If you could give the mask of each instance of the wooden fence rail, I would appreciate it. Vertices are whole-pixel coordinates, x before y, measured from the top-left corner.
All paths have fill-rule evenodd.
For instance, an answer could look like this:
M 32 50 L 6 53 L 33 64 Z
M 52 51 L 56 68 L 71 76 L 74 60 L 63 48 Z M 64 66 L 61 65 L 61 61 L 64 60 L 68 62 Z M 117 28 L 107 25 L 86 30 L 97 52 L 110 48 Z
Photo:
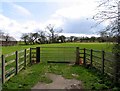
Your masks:
M 102 74 L 106 74 L 110 76 L 111 78 L 115 80 L 115 82 L 116 83 L 120 83 L 120 82 L 116 82 L 116 81 L 120 81 L 120 77 L 117 76 L 117 78 L 115 74 L 117 74 L 116 71 L 117 70 L 119 69 L 116 69 L 115 65 L 114 65 L 116 61 L 115 62 L 114 55 L 112 52 L 99 51 L 101 50 L 86 49 L 85 48 L 83 49 L 79 49 L 79 55 L 80 53 L 79 58 L 83 58 L 83 64 L 84 66 L 91 65 L 89 66 L 94 67 L 99 70 L 100 70 Z M 114 79 L 118 79 L 116 80 Z
M 89 49 L 76 47 L 76 57 L 75 64 L 78 65 L 79 65 L 80 61 L 83 60 L 83 64 L 84 66 L 91 65 L 89 66 L 94 67 L 99 70 L 100 70 L 102 74 L 106 74 L 110 76 L 111 78 L 115 79 L 115 82 L 120 80 L 120 77 L 116 76 L 117 73 L 114 72 L 116 72 L 116 68 L 114 64 L 115 64 L 116 60 L 115 62 L 114 56 L 111 52 L 107 52 L 98 50 Z M 39 47 L 35 47 L 37 48 L 31 48 L 19 51 L 17 51 L 13 53 L 5 55 L 3 55 L 1 56 L 2 62 L 2 83 L 4 83 L 8 80 L 13 76 L 19 73 L 19 71 L 20 71 L 27 66 L 28 63 L 32 64 L 33 60 L 36 60 L 36 62 L 40 62 L 40 58 L 41 48 Z M 63 48 L 68 48 L 66 47 L 60 47 Z M 55 47 L 50 47 L 53 48 Z M 57 48 L 56 46 L 55 48 Z M 11 66 L 12 64 L 12 68 Z
M 2 78 L 2 83 L 4 83 L 10 79 L 10 78 L 19 73 L 19 71 L 20 71 L 24 68 L 25 68 L 28 63 L 30 63 L 29 60 L 30 49 L 24 49 L 26 50 L 17 51 L 13 53 L 5 55 L 3 55 L 1 56 L 2 62 L 2 76 L 1 80 Z M 20 59 L 24 58 L 23 59 L 23 60 Z

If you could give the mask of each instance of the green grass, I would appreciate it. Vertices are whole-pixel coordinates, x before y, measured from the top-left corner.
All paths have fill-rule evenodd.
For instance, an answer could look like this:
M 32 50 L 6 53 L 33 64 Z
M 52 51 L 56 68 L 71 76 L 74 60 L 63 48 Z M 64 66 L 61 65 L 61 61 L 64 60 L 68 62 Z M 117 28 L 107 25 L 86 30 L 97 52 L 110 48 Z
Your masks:
M 45 71 L 44 67 L 45 69 L 45 65 L 34 65 L 31 67 L 27 67 L 26 70 L 22 70 L 19 74 L 15 76 L 6 83 L 4 84 L 3 88 L 8 89 L 6 88 L 13 89 L 22 89 L 20 88 L 25 89 L 30 89 L 33 85 L 39 81 L 43 82 L 41 81 L 43 81 L 47 83 L 53 82 L 51 80 L 46 77 L 45 77 L 44 73 Z
M 21 50 L 26 49 L 32 47 L 78 47 L 83 48 L 94 49 L 99 50 L 112 51 L 112 44 L 108 43 L 59 43 L 55 44 L 43 44 L 37 45 L 39 44 L 35 45 L 22 45 L 12 46 L 0 47 L 1 50 L 2 48 L 2 54 L 6 54 Z
M 105 82 L 110 83 L 106 85 L 106 84 L 102 82 L 101 77 L 94 72 L 89 69 L 85 69 L 84 67 L 80 66 L 71 66 L 64 64 L 47 64 L 42 61 L 47 60 L 47 58 L 48 56 L 52 58 L 54 56 L 55 59 L 51 59 L 54 60 L 64 59 L 62 57 L 62 55 L 67 56 L 66 59 L 68 56 L 68 60 L 72 59 L 72 55 L 69 54 L 69 56 L 66 55 L 68 51 L 66 48 L 66 53 L 64 49 L 64 54 L 62 54 L 62 49 L 57 48 L 55 49 L 52 48 L 52 50 L 54 50 L 55 54 L 50 54 L 51 51 L 49 49 L 45 48 L 43 52 L 46 50 L 46 56 L 43 56 L 43 58 L 40 64 L 36 64 L 30 67 L 27 67 L 26 70 L 21 71 L 20 73 L 12 78 L 7 82 L 3 85 L 3 88 L 8 89 L 6 88 L 16 89 L 17 88 L 21 89 L 25 88 L 29 89 L 33 86 L 40 81 L 48 83 L 53 82 L 45 76 L 45 73 L 49 72 L 52 73 L 59 74 L 65 77 L 66 78 L 75 78 L 71 75 L 73 74 L 77 74 L 78 76 L 77 75 L 76 79 L 81 80 L 83 84 L 83 88 L 86 89 L 106 89 L 111 88 L 111 83 L 108 81 Z M 66 47 L 78 47 L 83 48 L 94 49 L 99 50 L 112 51 L 112 44 L 104 43 L 63 43 L 61 44 L 51 44 L 33 45 L 21 45 L 5 47 L 2 47 L 2 54 L 6 54 L 21 50 L 26 49 L 32 47 Z M 69 49 L 69 53 L 70 52 L 74 49 Z M 42 53 L 42 48 L 41 51 Z M 58 53 L 60 54 L 57 54 Z
M 74 47 L 66 47 L 68 48 L 60 47 L 54 47 L 56 48 L 53 47 L 51 48 L 41 48 L 40 51 L 41 62 L 52 61 L 66 61 L 75 62 L 76 58 L 76 48 Z
M 51 83 L 52 81 L 46 77 L 45 73 L 52 73 L 61 75 L 66 78 L 68 79 L 75 78 L 82 81 L 83 89 L 109 89 L 110 87 L 110 86 L 103 83 L 102 82 L 101 78 L 97 75 L 95 74 L 97 73 L 93 72 L 89 69 L 85 69 L 84 67 L 80 66 L 72 66 L 65 64 L 44 64 L 40 63 L 42 64 L 36 64 L 30 67 L 27 67 L 26 70 L 21 71 L 20 73 L 9 80 L 8 82 L 3 85 L 4 90 L 5 89 L 9 88 L 10 89 L 29 89 L 39 82 L 40 80 L 40 82 Z M 71 74 L 76 74 L 77 76 L 75 77 Z

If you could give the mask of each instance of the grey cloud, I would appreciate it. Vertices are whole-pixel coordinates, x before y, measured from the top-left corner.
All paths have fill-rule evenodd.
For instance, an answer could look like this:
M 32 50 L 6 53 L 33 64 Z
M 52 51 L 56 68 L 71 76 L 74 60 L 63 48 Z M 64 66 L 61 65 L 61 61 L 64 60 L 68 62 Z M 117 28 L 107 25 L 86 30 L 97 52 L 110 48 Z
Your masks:
M 96 24 L 96 22 L 92 20 L 82 19 L 77 19 L 75 20 L 66 20 L 66 21 L 63 27 L 65 33 L 77 33 L 81 34 L 79 33 L 84 34 L 94 34 L 98 32 L 99 30 L 103 28 L 103 27 L 104 26 L 100 25 L 94 28 L 92 28 L 90 27 Z

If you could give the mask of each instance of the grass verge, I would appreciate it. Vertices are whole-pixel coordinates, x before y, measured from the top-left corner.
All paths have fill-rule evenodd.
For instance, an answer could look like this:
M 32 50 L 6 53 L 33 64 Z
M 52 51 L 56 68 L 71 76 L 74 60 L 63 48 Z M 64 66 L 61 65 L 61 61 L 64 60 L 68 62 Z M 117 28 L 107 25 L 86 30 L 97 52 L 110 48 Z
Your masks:
M 102 82 L 102 78 L 101 76 L 96 74 L 95 72 L 90 69 L 87 69 L 81 66 L 73 66 L 66 64 L 50 64 L 40 63 L 42 64 L 37 64 L 30 66 L 32 67 L 27 67 L 26 69 L 22 71 L 17 75 L 12 78 L 2 86 L 4 87 L 2 88 L 7 89 L 29 89 L 39 82 L 39 81 L 41 82 L 50 83 L 53 81 L 49 79 L 48 79 L 46 75 L 44 74 L 46 73 L 50 73 L 59 74 L 68 79 L 76 78 L 77 79 L 82 81 L 83 89 L 95 89 L 93 90 L 100 89 L 110 89 L 112 88 L 111 85 L 110 81 L 105 82 L 107 83 Z

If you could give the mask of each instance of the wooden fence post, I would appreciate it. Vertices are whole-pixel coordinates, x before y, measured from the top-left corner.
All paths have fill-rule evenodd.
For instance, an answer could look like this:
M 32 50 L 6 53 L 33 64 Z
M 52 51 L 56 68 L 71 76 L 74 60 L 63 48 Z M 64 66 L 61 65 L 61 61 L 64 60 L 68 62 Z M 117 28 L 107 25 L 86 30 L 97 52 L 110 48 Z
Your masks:
M 91 48 L 90 55 L 90 61 L 91 61 L 90 65 L 92 66 L 93 58 L 93 50 Z
M 40 61 L 40 47 L 36 47 L 36 63 L 39 63 Z
M 105 57 L 104 59 L 105 53 L 106 52 L 102 51 L 102 74 L 104 74 L 104 65 Z
M 86 49 L 84 47 L 84 63 L 83 63 L 85 67 L 86 63 Z
M 32 66 L 32 58 L 31 51 L 32 49 L 30 47 L 30 63 Z
M 2 60 L 2 84 L 6 83 L 5 82 L 5 62 L 4 55 L 1 56 Z
M 114 80 L 114 84 L 116 84 L 116 85 L 120 83 L 120 80 L 119 82 L 120 78 L 120 74 L 119 76 L 120 72 L 120 61 L 119 63 L 120 55 L 117 53 L 115 53 L 115 65 L 114 69 L 115 71 Z
M 16 61 L 15 59 L 16 63 L 16 74 L 18 74 L 18 51 L 15 52 L 16 56 Z
M 75 65 L 79 65 L 79 57 L 80 59 L 79 54 L 79 47 L 76 47 L 76 60 Z
M 26 48 L 24 51 L 24 69 L 26 66 Z

